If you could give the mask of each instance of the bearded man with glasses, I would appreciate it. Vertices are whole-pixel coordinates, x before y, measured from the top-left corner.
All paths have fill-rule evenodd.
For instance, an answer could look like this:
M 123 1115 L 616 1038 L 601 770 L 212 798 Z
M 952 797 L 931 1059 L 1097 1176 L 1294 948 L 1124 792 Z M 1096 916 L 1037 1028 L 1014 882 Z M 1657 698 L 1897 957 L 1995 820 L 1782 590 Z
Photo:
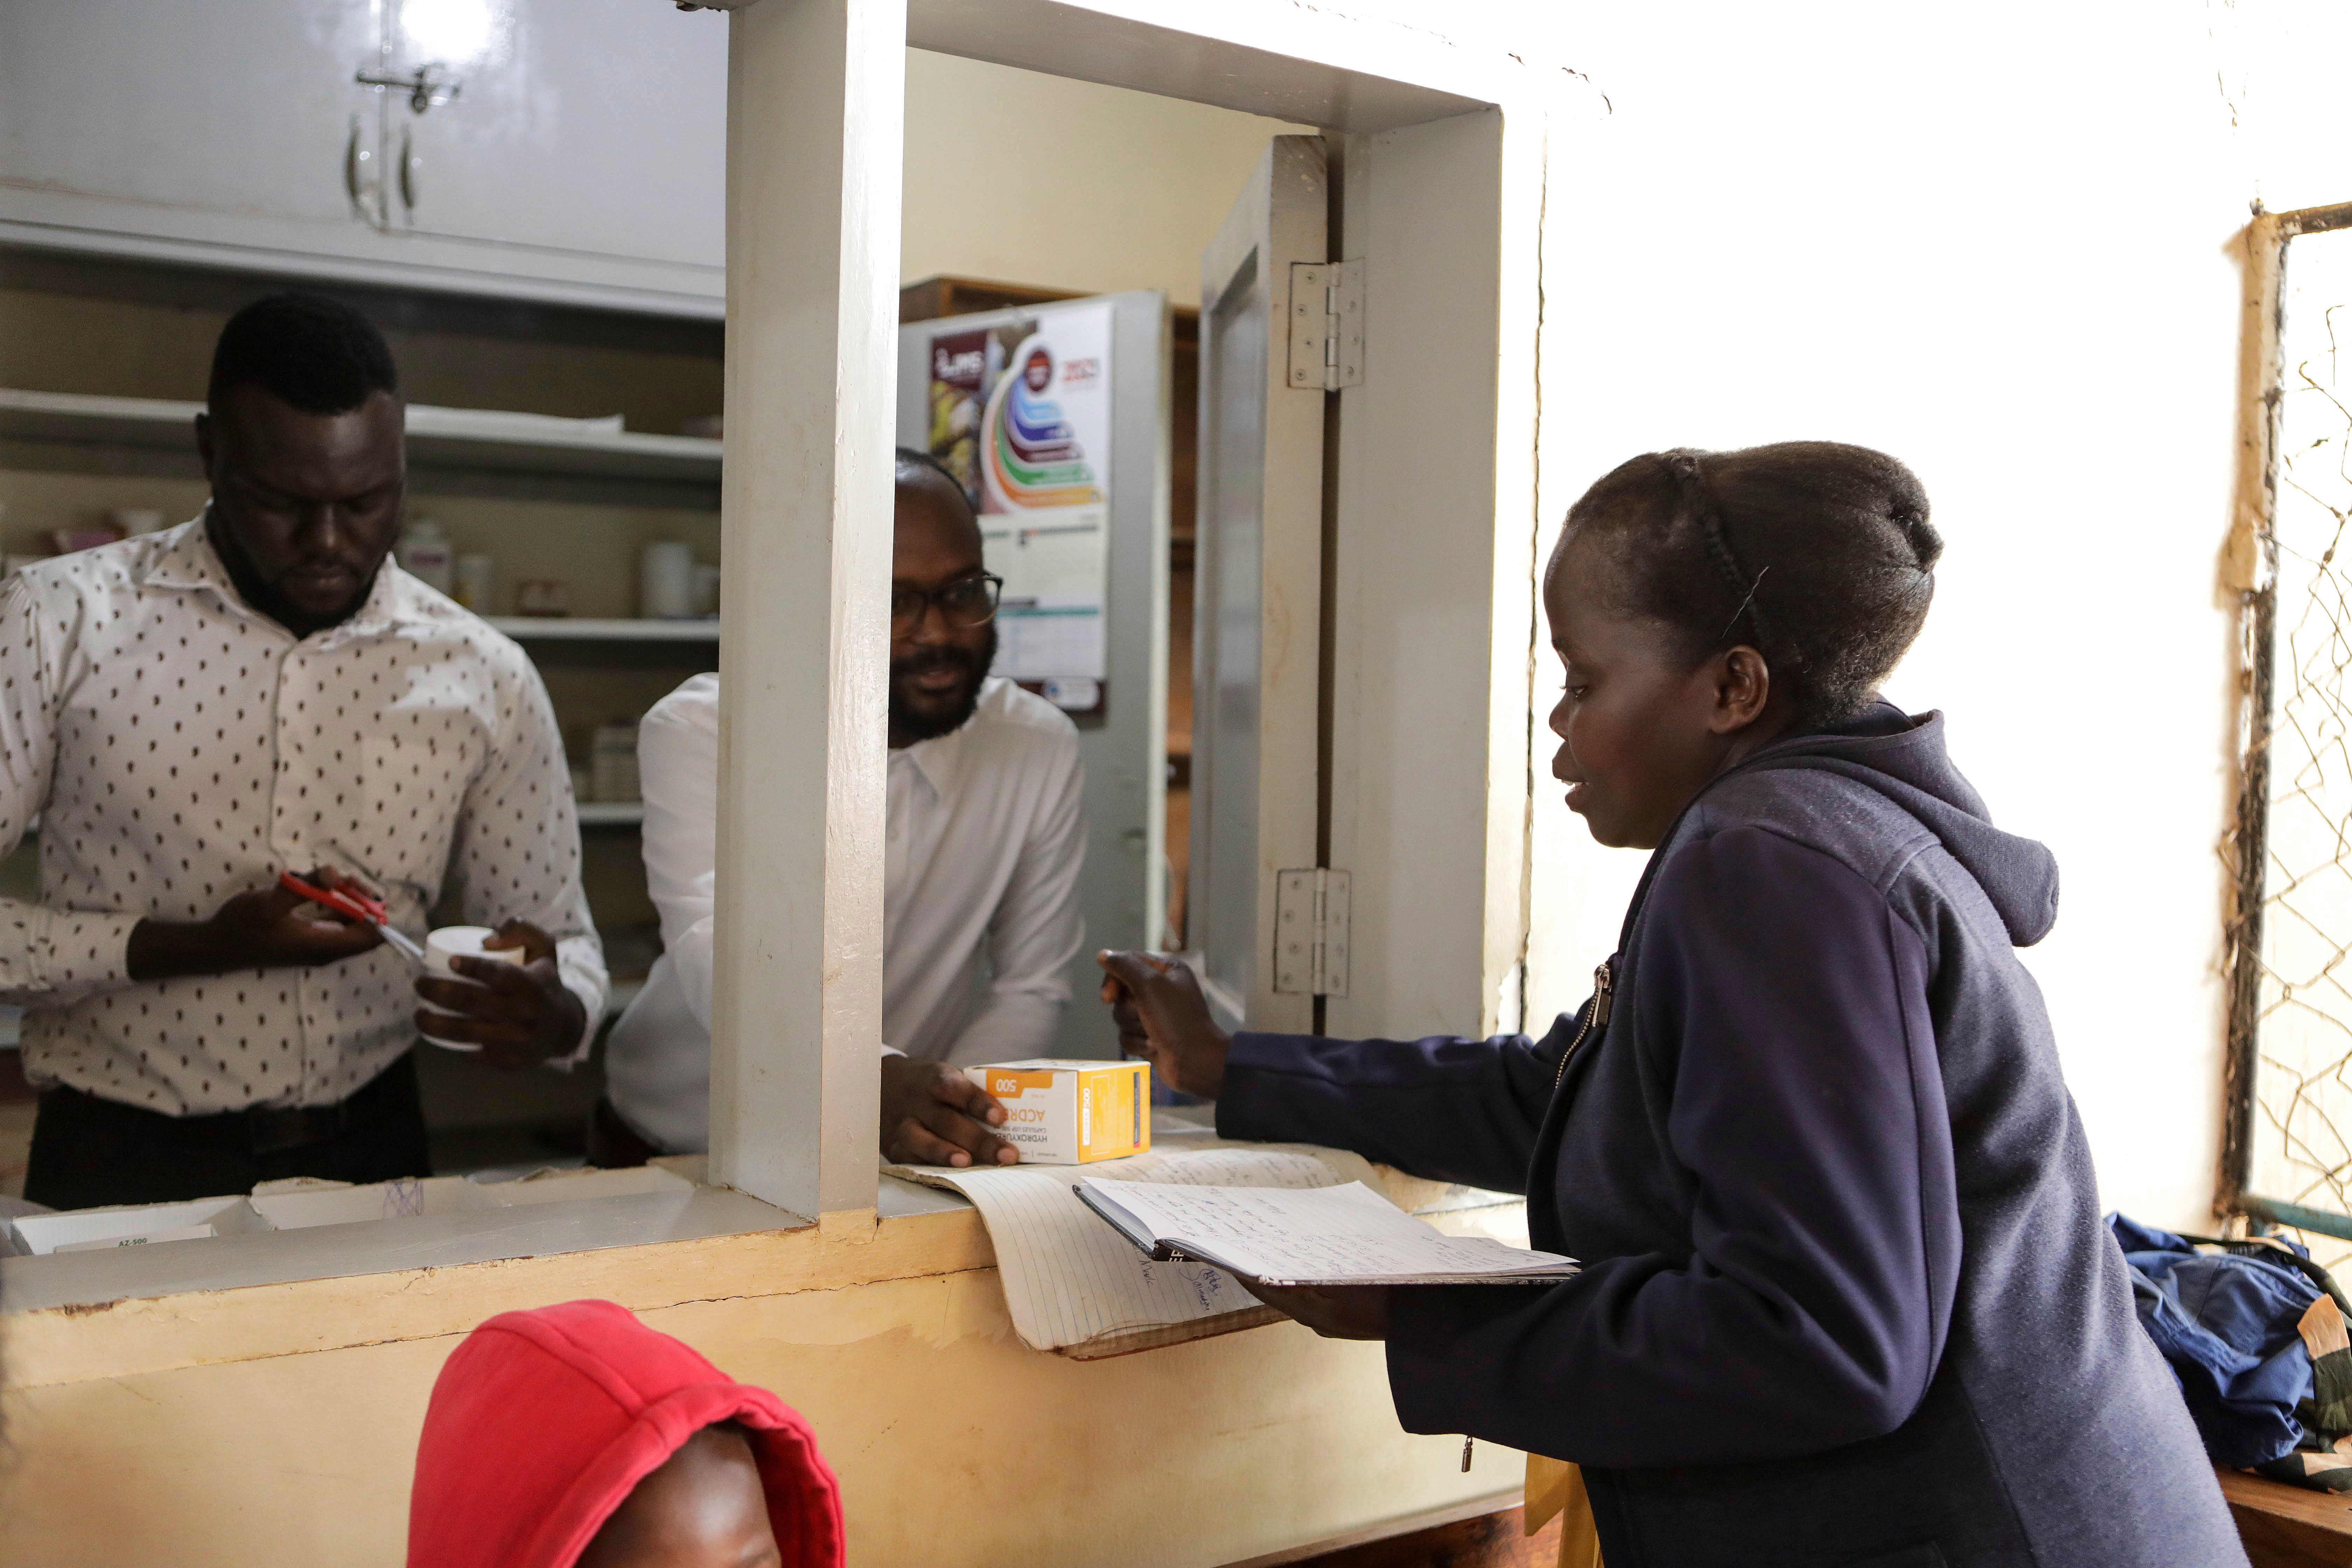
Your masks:
M 992 1132 L 1004 1110 L 958 1068 L 1047 1053 L 1071 994 L 1066 973 L 1083 941 L 1078 887 L 1085 837 L 1076 730 L 1065 714 L 1007 679 L 991 677 L 1000 579 L 985 571 L 979 524 L 960 485 L 926 454 L 900 447 L 896 465 L 886 858 L 881 1152 L 897 1162 L 958 1165 L 1013 1163 L 1016 1151 Z M 607 1093 L 590 1127 L 590 1159 L 606 1167 L 707 1149 L 715 862 L 719 678 L 704 674 L 689 680 L 649 711 L 640 729 L 645 857 L 666 951 L 607 1042 Z

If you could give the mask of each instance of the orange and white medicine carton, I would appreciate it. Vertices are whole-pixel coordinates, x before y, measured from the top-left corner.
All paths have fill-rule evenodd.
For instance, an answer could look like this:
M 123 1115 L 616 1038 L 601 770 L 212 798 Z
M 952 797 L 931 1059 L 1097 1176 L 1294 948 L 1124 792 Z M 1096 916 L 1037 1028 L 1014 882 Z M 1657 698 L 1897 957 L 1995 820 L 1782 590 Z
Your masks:
M 1034 1058 L 965 1068 L 966 1076 L 1005 1105 L 1009 1120 L 994 1132 L 1017 1148 L 1024 1163 L 1076 1164 L 1146 1152 L 1150 1142 L 1150 1065 L 1145 1062 Z

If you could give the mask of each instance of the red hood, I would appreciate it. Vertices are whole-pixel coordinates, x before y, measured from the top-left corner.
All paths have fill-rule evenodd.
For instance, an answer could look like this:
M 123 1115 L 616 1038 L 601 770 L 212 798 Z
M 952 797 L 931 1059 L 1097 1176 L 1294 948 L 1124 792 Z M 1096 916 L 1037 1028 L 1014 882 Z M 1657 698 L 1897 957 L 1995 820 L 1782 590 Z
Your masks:
M 611 1513 L 641 1480 L 706 1426 L 733 1418 L 751 1433 L 774 1531 L 785 1568 L 841 1568 L 845 1556 L 838 1488 L 803 1418 L 769 1392 L 731 1381 L 692 1348 L 643 1325 L 627 1310 L 608 1301 L 584 1300 L 496 1316 L 477 1328 L 449 1358 L 436 1384 L 419 1444 L 411 1502 L 408 1568 L 570 1568 Z

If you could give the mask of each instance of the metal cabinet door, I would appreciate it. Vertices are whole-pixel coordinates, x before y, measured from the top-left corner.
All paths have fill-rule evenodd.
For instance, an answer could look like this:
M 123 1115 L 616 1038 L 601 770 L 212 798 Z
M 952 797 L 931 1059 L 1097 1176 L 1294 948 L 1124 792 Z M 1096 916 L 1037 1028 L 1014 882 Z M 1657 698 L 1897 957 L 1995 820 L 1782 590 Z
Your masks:
M 419 233 L 666 262 L 723 266 L 728 39 L 724 12 L 684 13 L 643 0 L 475 0 L 496 21 L 474 62 L 452 68 L 464 79 L 458 98 L 417 116 L 395 109 L 395 142 L 386 159 L 397 192 L 404 151 L 413 207 L 395 200 L 394 216 Z M 431 35 L 399 39 L 398 70 L 426 63 Z
M 727 24 L 724 13 L 686 13 L 642 0 L 0 0 L 0 240 L 256 270 L 715 316 L 723 294 Z M 394 81 L 429 67 L 442 91 L 414 109 L 410 92 L 360 84 L 362 71 Z
M 1194 712 L 1187 945 L 1202 955 L 1204 984 L 1225 1023 L 1280 1033 L 1310 1030 L 1313 997 L 1272 989 L 1276 871 L 1318 865 L 1323 429 L 1326 395 L 1318 374 L 1312 389 L 1286 385 L 1291 265 L 1327 260 L 1326 146 L 1314 136 L 1277 136 L 1203 258 L 1196 565 Z
M 195 210 L 237 217 L 309 220 L 340 227 L 349 221 L 341 172 L 350 119 L 367 99 L 352 73 L 375 53 L 379 26 L 368 0 L 299 5 L 276 0 L 10 0 L 0 7 L 0 186 L 140 204 L 161 215 Z

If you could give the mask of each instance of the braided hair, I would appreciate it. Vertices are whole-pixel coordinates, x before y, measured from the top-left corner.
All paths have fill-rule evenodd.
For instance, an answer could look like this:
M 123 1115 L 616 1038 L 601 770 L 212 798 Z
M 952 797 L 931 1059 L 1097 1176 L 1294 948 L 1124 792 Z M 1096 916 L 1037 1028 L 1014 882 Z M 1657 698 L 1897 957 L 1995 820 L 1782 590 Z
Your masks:
M 1608 546 L 1612 594 L 1623 609 L 1663 622 L 1679 633 L 1694 663 L 1744 643 L 1762 654 L 1774 683 L 1790 695 L 1792 722 L 1807 729 L 1838 721 L 1859 710 L 1915 639 L 1929 608 L 1942 540 L 1928 521 L 1928 500 L 1916 476 L 1897 459 L 1867 448 L 1828 442 L 1792 442 L 1719 453 L 1681 449 L 1636 457 L 1602 478 L 1570 510 L 1567 527 L 1596 535 Z

